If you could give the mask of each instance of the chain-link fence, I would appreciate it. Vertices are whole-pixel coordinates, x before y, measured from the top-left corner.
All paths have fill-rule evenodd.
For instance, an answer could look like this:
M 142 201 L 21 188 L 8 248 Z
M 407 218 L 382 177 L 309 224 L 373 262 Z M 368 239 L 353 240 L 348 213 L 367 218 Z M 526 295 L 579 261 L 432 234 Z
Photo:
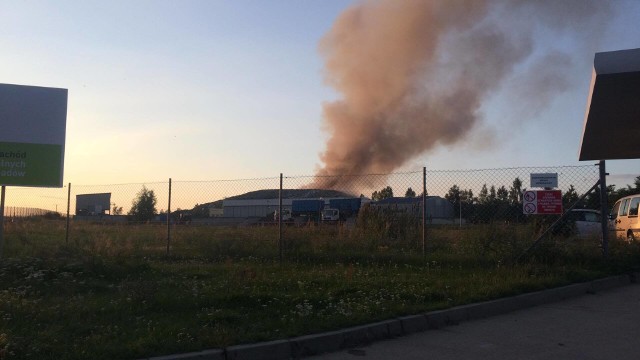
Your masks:
M 158 252 L 177 250 L 192 254 L 213 255 L 234 250 L 248 256 L 263 251 L 265 256 L 291 255 L 300 256 L 305 253 L 340 252 L 377 252 L 393 249 L 407 253 L 419 253 L 439 241 L 446 241 L 488 226 L 501 226 L 501 236 L 508 238 L 518 237 L 531 239 L 541 232 L 542 216 L 523 214 L 523 192 L 528 188 L 531 173 L 556 173 L 565 208 L 573 204 L 599 180 L 598 164 L 579 166 L 506 168 L 499 169 L 440 171 L 421 169 L 417 171 L 386 174 L 328 176 L 298 176 L 284 175 L 267 178 L 207 181 L 175 181 L 103 185 L 68 185 L 60 189 L 47 189 L 7 187 L 5 217 L 9 222 L 46 214 L 52 219 L 65 217 L 68 205 L 70 217 L 67 241 L 81 243 L 91 236 L 103 237 L 115 228 L 118 240 L 110 240 L 115 248 L 119 241 L 139 250 L 142 243 Z M 599 208 L 599 200 L 595 194 L 586 198 L 579 207 Z

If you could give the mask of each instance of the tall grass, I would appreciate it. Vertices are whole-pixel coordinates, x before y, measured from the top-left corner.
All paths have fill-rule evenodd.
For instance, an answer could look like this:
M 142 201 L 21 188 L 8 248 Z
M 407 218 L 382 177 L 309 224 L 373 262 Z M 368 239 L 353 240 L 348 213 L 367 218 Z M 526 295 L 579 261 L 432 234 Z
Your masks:
M 173 227 L 170 254 L 166 254 L 166 227 L 151 225 L 128 225 L 72 224 L 69 243 L 65 242 L 64 221 L 33 220 L 6 224 L 5 258 L 0 261 L 0 359 L 129 359 L 282 338 L 327 330 L 556 286 L 636 269 L 640 252 L 636 244 L 612 242 L 610 260 L 602 261 L 597 239 L 550 238 L 521 263 L 511 261 L 531 244 L 532 229 L 525 225 L 492 224 L 464 228 L 440 226 L 428 228 L 426 257 L 422 255 L 421 231 L 407 218 L 398 229 L 392 224 L 359 220 L 353 228 L 338 226 L 285 227 L 284 232 L 284 263 L 278 263 L 278 229 L 274 227 L 243 227 L 239 228 L 180 226 Z

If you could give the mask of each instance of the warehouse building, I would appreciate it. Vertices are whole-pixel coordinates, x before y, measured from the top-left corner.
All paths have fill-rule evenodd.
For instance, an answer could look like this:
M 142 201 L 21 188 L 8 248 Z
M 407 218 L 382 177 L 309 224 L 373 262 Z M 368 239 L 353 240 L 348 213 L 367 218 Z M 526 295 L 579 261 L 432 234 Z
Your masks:
M 223 217 L 228 218 L 264 218 L 272 215 L 279 207 L 279 189 L 271 189 L 269 190 L 260 190 L 224 199 L 223 204 Z M 328 206 L 330 199 L 354 198 L 354 196 L 346 193 L 334 190 L 314 189 L 282 189 L 282 204 L 284 209 L 291 209 L 293 200 L 316 200 L 321 199 L 325 201 Z
M 260 190 L 228 198 L 223 201 L 223 218 L 264 218 L 272 216 L 279 208 L 279 190 Z M 344 199 L 356 197 L 353 195 L 334 190 L 310 189 L 283 189 L 282 202 L 283 209 L 291 210 L 293 201 L 298 200 L 324 200 L 327 207 L 331 199 Z M 395 197 L 373 202 L 370 205 L 385 211 L 402 212 L 412 213 L 416 216 L 422 216 L 422 197 L 409 198 Z M 452 204 L 445 199 L 438 196 L 428 196 L 426 201 L 427 215 L 432 221 L 454 218 L 454 209 Z M 365 199 L 366 203 L 371 200 Z

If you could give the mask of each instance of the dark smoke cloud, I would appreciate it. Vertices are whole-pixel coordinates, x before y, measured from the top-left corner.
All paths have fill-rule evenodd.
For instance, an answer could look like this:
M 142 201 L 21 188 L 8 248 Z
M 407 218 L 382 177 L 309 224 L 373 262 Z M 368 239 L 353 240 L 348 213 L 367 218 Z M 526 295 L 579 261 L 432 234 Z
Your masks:
M 478 109 L 511 76 L 519 65 L 526 63 L 535 51 L 534 32 L 542 28 L 557 31 L 577 31 L 598 26 L 609 11 L 607 2 L 595 0 L 524 1 L 446 0 L 368 0 L 358 2 L 343 12 L 320 43 L 320 51 L 325 59 L 326 82 L 341 95 L 341 99 L 323 104 L 324 128 L 330 135 L 321 158 L 324 166 L 317 171 L 317 180 L 309 187 L 349 187 L 352 177 L 331 177 L 337 175 L 388 173 L 438 145 L 454 145 L 468 137 L 482 119 Z M 564 91 L 567 87 L 562 71 L 546 70 L 546 76 L 531 82 L 522 96 L 542 93 L 540 104 L 549 100 L 555 91 Z M 556 50 L 533 65 L 533 72 L 544 63 L 561 68 L 572 64 L 568 55 Z
M 525 73 L 514 78 L 511 87 L 511 96 L 515 98 L 513 109 L 514 118 L 521 121 L 540 114 L 553 99 L 560 93 L 569 90 L 572 85 L 571 78 L 566 76 L 575 65 L 570 56 L 564 53 L 554 51 L 542 57 L 534 62 Z

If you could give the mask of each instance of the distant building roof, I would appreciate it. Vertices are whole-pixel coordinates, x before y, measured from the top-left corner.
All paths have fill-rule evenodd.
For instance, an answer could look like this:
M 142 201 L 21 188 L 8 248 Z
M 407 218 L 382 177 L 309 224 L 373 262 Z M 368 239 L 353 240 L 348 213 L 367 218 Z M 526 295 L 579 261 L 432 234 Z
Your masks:
M 282 197 L 285 199 L 299 199 L 322 198 L 337 198 L 354 197 L 354 195 L 335 190 L 317 189 L 282 189 Z M 258 190 L 227 198 L 227 200 L 247 200 L 270 199 L 279 199 L 279 189 L 266 189 L 264 190 Z
M 419 203 L 423 200 L 421 196 L 417 197 L 395 197 L 383 199 L 378 201 L 372 202 L 374 204 L 378 204 L 382 205 L 387 204 L 412 204 Z M 425 198 L 429 199 L 436 198 L 441 198 L 437 196 L 428 196 Z

